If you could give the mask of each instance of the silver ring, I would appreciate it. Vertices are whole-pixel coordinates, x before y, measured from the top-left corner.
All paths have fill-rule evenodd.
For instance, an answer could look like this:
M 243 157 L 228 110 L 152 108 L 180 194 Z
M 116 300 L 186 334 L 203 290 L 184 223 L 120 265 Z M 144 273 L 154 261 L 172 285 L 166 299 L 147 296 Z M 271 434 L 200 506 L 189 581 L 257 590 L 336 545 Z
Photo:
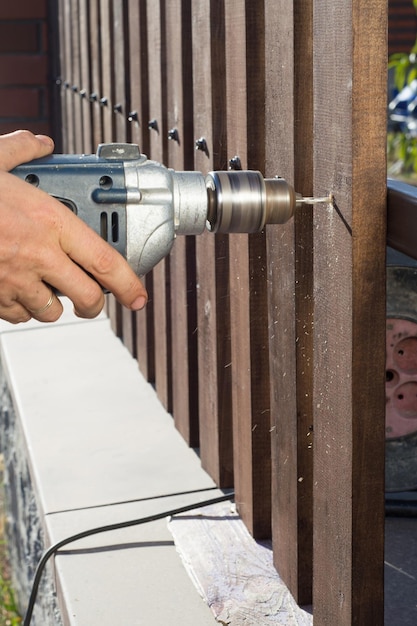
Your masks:
M 42 307 L 38 309 L 28 309 L 33 315 L 38 316 L 45 312 L 53 304 L 54 298 L 54 294 L 51 290 L 51 293 L 47 303 Z

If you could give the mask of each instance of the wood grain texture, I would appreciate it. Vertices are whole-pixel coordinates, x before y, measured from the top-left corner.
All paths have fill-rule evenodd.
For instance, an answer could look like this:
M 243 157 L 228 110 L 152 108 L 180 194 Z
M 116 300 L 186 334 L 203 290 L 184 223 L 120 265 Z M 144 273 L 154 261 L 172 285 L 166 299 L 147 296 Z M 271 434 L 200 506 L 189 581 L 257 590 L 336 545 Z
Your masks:
M 314 6 L 315 192 L 332 191 L 335 203 L 314 210 L 314 280 L 315 312 L 314 335 L 314 430 L 314 602 L 318 623 L 357 624 L 383 624 L 384 435 L 385 297 L 385 215 L 386 50 L 386 4 L 378 0 L 367 2 L 355 0 L 351 6 L 339 1 L 323 2 Z
M 266 246 L 264 234 L 254 235 L 230 235 L 229 240 L 232 384 L 234 467 L 236 499 L 239 512 L 247 526 L 256 538 L 269 538 L 271 533 L 271 439 L 269 378 L 268 323 L 266 268 Z M 229 157 L 239 156 L 243 167 L 264 171 L 265 110 L 262 105 L 265 95 L 264 14 L 260 7 L 244 0 L 235 0 L 225 4 L 226 30 L 227 126 L 227 141 Z
M 97 146 L 93 144 L 92 133 L 92 117 L 91 104 L 89 98 L 91 91 L 91 80 L 90 53 L 89 49 L 90 43 L 90 35 L 89 8 L 87 0 L 79 0 L 79 28 L 80 50 L 80 71 L 79 94 L 81 111 L 82 127 L 82 152 L 86 154 L 95 153 Z
M 167 124 L 166 48 L 166 0 L 147 0 L 147 23 L 148 63 L 149 83 L 148 87 L 149 99 L 149 112 L 150 120 L 156 120 L 157 128 L 149 129 L 150 158 L 164 164 L 167 162 Z M 157 264 L 153 271 L 153 294 L 155 365 L 155 383 L 158 395 L 163 405 L 168 411 L 172 411 L 172 361 L 171 338 L 170 293 L 170 261 L 168 257 Z
M 114 73 L 113 100 L 111 104 L 112 114 L 114 118 L 114 135 L 117 142 L 130 142 L 130 125 L 127 119 L 127 112 L 130 107 L 130 72 L 129 39 L 127 27 L 128 19 L 127 11 L 128 9 L 127 0 L 113 0 L 112 7 L 112 35 L 113 41 L 118 43 L 114 45 Z M 126 308 L 116 305 L 117 314 L 120 319 L 121 337 L 124 344 L 133 356 L 136 357 L 136 315 Z
M 129 65 L 130 75 L 129 79 L 130 95 L 129 113 L 132 114 L 130 122 L 130 137 L 132 142 L 138 144 L 143 154 L 149 155 L 149 135 L 147 124 L 149 117 L 148 76 L 147 14 L 147 3 L 136 0 L 129 0 L 128 7 L 129 20 L 127 25 L 129 46 Z M 135 314 L 135 347 L 134 352 L 138 361 L 141 372 L 149 382 L 155 383 L 154 329 L 153 296 L 153 276 L 151 271 L 143 280 L 148 293 L 148 303 L 145 309 Z
M 102 110 L 99 104 L 98 99 L 102 93 L 101 76 L 100 30 L 98 26 L 100 22 L 100 0 L 91 0 L 88 2 L 89 14 L 89 34 L 90 78 L 90 86 L 86 96 L 89 102 L 91 109 L 92 137 L 92 149 L 96 149 L 98 145 L 102 140 L 103 132 Z
M 97 105 L 101 108 L 102 120 L 102 142 L 107 143 L 115 141 L 115 136 L 114 117 L 112 109 L 114 100 L 114 74 L 115 70 L 114 63 L 113 15 L 113 11 L 112 0 L 100 0 L 100 49 L 101 91 Z M 116 300 L 111 294 L 106 297 L 106 307 L 107 313 L 110 319 L 112 328 L 118 337 L 122 337 L 122 321 L 121 310 Z
M 313 618 L 310 614 L 298 607 L 273 565 L 272 553 L 268 543 L 255 542 L 240 518 L 234 511 L 229 503 L 202 508 L 198 515 L 182 515 L 172 518 L 169 523 L 169 528 L 174 538 L 177 549 L 191 578 L 200 594 L 210 607 L 218 623 L 233 626 L 251 625 L 262 626 L 282 625 L 301 626 L 310 626 L 313 622 Z
M 312 292 L 312 223 L 311 210 L 302 209 L 285 226 L 267 226 L 269 297 L 269 336 L 271 379 L 272 453 L 272 514 L 274 561 L 281 575 L 298 601 L 307 604 L 311 602 L 312 554 L 312 354 L 313 303 Z M 266 174 L 270 176 L 281 175 L 300 192 L 312 193 L 312 99 L 311 94 L 312 58 L 312 3 L 308 2 L 299 7 L 288 1 L 266 3 L 265 25 L 266 31 Z
M 81 80 L 81 60 L 80 37 L 80 20 L 78 0 L 69 0 L 70 8 L 70 17 L 71 21 L 70 28 L 71 50 L 71 74 L 69 90 L 70 90 L 72 99 L 73 114 L 74 152 L 79 154 L 83 152 L 83 120 L 81 102 L 79 95 Z
M 315 347 L 313 341 L 314 319 L 313 272 L 313 209 L 305 205 L 299 207 L 294 217 L 295 255 L 295 307 L 297 410 L 297 556 L 298 580 L 296 597 L 303 604 L 311 603 L 312 595 L 313 521 L 313 464 L 314 460 L 313 373 L 313 354 Z M 313 195 L 313 30 L 313 1 L 298 3 L 294 4 L 294 48 L 295 52 L 294 83 L 294 183 L 296 190 L 306 196 Z
M 172 338 L 172 407 L 175 424 L 189 445 L 199 447 L 198 393 L 197 326 L 195 237 L 178 236 L 170 256 L 171 314 L 173 327 Z M 168 142 L 168 165 L 177 171 L 192 170 L 194 162 L 193 127 L 191 12 L 191 0 L 171 0 L 166 4 L 167 76 L 167 132 L 176 133 Z
M 61 55 L 61 66 L 63 77 L 63 108 L 65 112 L 65 129 L 63 133 L 63 147 L 66 153 L 74 153 L 75 149 L 73 107 L 73 95 L 70 88 L 72 77 L 72 44 L 71 21 L 71 7 L 70 3 L 61 1 L 60 7 Z
M 202 465 L 220 486 L 231 486 L 233 478 L 233 455 L 232 436 L 230 327 L 228 237 L 205 233 L 197 239 L 198 360 L 199 384 L 200 450 Z M 226 163 L 225 41 L 224 22 L 224 3 L 219 0 L 204 3 L 192 0 L 192 15 L 194 121 L 194 138 L 206 138 L 208 152 L 195 151 L 195 169 L 205 173 L 210 170 L 224 168 Z

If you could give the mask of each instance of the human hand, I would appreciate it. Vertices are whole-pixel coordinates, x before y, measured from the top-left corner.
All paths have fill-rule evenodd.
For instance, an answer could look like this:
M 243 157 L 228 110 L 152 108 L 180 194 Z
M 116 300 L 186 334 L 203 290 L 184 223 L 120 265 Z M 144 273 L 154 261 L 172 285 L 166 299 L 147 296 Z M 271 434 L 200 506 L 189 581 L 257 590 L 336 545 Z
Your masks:
M 81 317 L 91 318 L 99 314 L 105 304 L 104 295 L 100 285 L 112 292 L 121 304 L 132 310 L 139 310 L 145 306 L 147 298 L 146 290 L 139 279 L 121 255 L 65 206 L 44 192 L 29 185 L 8 172 L 18 165 L 52 153 L 54 146 L 52 139 L 25 131 L 18 131 L 0 137 L 0 317 L 12 323 L 28 321 L 32 317 L 44 322 L 56 321 L 64 309 L 51 287 L 72 299 L 75 313 Z

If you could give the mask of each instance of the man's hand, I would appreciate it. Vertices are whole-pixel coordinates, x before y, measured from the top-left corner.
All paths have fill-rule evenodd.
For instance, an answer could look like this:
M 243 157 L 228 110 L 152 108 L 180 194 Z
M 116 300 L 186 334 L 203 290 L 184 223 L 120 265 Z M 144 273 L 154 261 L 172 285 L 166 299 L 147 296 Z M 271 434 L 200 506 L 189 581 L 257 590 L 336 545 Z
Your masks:
M 57 321 L 62 312 L 62 304 L 50 288 L 55 289 L 72 300 L 76 314 L 81 317 L 95 317 L 103 309 L 104 295 L 98 283 L 113 293 L 121 304 L 132 310 L 137 310 L 145 307 L 147 296 L 145 288 L 122 256 L 67 208 L 44 192 L 31 186 L 8 172 L 18 165 L 51 154 L 54 147 L 52 139 L 45 136 L 36 136 L 27 131 L 19 131 L 0 137 L 0 317 L 12 323 L 27 321 L 32 317 L 45 322 Z

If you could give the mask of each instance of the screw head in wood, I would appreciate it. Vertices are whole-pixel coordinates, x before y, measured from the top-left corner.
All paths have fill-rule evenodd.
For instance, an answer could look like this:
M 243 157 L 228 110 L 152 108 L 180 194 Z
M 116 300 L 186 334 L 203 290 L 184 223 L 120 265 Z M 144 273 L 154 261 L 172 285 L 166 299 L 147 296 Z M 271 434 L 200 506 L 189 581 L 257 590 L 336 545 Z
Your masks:
M 229 169 L 237 171 L 242 170 L 242 166 L 241 161 L 239 156 L 236 155 L 229 160 Z
M 128 113 L 128 118 L 127 118 L 129 122 L 133 122 L 138 121 L 138 115 L 137 111 L 132 111 Z
M 173 128 L 168 131 L 168 139 L 177 142 L 178 144 L 180 143 L 178 130 L 175 128 Z
M 205 138 L 201 137 L 195 141 L 195 146 L 196 150 L 204 152 L 207 156 L 209 156 L 209 152 L 207 142 Z
M 149 130 L 155 130 L 158 134 L 159 132 L 159 128 L 158 123 L 156 119 L 153 119 L 148 122 L 148 126 Z

